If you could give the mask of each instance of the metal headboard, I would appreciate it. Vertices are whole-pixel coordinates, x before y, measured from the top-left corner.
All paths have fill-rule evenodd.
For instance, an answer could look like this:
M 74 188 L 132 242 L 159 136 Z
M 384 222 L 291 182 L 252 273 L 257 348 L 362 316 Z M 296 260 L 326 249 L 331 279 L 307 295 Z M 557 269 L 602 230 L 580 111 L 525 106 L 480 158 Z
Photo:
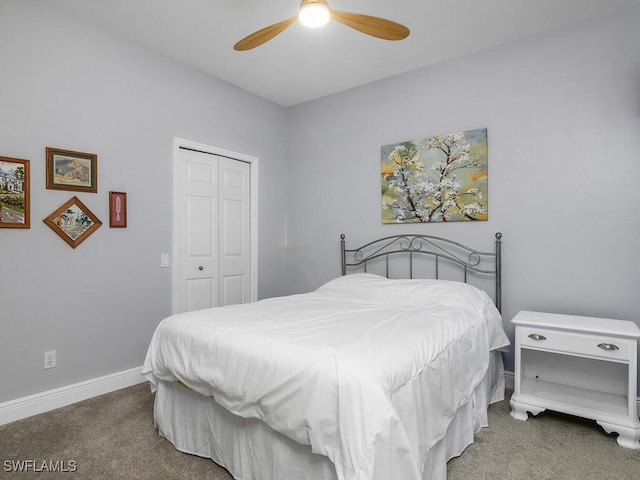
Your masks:
M 409 255 L 409 278 L 413 278 L 414 256 L 432 256 L 435 260 L 435 279 L 439 278 L 439 268 L 441 260 L 461 267 L 464 272 L 464 282 L 467 283 L 467 273 L 470 271 L 495 277 L 495 306 L 501 311 L 501 243 L 502 235 L 499 231 L 495 236 L 495 252 L 482 252 L 457 242 L 445 238 L 427 235 L 411 234 L 397 235 L 380 238 L 355 249 L 347 249 L 345 243 L 345 235 L 341 234 L 342 275 L 346 275 L 348 267 L 354 267 L 363 266 L 366 273 L 368 264 L 377 259 L 384 258 L 387 278 L 389 276 L 389 257 L 393 255 Z

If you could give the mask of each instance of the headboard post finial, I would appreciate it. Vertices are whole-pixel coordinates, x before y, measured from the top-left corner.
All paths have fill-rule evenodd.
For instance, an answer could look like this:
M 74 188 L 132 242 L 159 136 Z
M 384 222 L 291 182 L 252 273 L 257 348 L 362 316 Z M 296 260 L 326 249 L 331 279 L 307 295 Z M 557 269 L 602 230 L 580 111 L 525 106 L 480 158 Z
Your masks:
M 341 234 L 340 236 L 341 240 L 341 249 L 342 269 L 342 276 L 346 275 L 346 261 L 345 238 L 345 234 Z

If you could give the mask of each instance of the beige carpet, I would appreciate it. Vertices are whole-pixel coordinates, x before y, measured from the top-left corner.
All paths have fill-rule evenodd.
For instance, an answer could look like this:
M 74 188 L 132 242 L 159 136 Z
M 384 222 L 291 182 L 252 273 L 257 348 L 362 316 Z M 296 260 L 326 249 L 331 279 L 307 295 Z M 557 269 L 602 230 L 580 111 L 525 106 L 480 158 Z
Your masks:
M 0 427 L 0 479 L 110 479 L 189 480 L 193 479 L 230 480 L 232 476 L 211 461 L 178 452 L 154 430 L 152 415 L 153 398 L 147 384 L 142 384 Z M 640 452 L 619 447 L 613 436 L 605 434 L 595 423 L 552 413 L 544 413 L 525 422 L 516 421 L 508 415 L 508 401 L 490 407 L 490 427 L 481 431 L 472 445 L 458 458 L 449 462 L 449 480 L 491 480 L 496 479 L 519 480 L 640 480 Z M 28 465 L 29 471 L 16 472 L 11 469 L 19 464 Z M 48 467 L 75 471 L 47 472 Z M 45 471 L 36 472 L 34 466 L 41 470 L 45 461 Z
M 640 480 L 640 450 L 632 450 L 621 447 L 617 444 L 615 435 L 606 434 L 602 428 L 593 421 L 547 411 L 534 417 L 530 415 L 526 423 L 509 416 L 509 404 L 507 400 L 490 406 L 489 427 L 481 430 L 476 436 L 474 444 L 470 445 L 461 456 L 450 461 L 448 467 L 448 480 L 498 480 Z

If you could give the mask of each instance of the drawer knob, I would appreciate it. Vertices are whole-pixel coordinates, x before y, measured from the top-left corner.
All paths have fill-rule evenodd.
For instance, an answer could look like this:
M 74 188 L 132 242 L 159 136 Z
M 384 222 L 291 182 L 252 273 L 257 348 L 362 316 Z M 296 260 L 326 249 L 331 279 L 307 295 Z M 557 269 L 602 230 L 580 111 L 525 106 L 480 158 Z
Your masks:
M 596 346 L 604 350 L 609 351 L 614 351 L 619 350 L 619 347 L 617 345 L 609 343 L 601 343 Z
M 546 340 L 546 337 L 540 334 L 534 333 L 530 334 L 527 336 L 532 339 L 537 341 L 541 341 Z

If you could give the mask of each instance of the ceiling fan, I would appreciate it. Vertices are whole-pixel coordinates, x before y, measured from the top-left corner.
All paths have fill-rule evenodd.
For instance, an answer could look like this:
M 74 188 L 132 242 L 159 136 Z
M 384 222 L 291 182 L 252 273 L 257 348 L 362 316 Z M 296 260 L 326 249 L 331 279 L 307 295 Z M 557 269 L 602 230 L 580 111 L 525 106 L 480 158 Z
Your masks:
M 296 21 L 299 20 L 303 25 L 313 28 L 322 26 L 332 19 L 356 30 L 375 37 L 387 40 L 401 40 L 407 37 L 410 32 L 408 28 L 395 22 L 382 18 L 361 14 L 337 11 L 330 9 L 326 0 L 302 0 L 300 6 L 298 15 L 254 32 L 236 43 L 233 48 L 238 51 L 246 51 L 259 46 L 275 37 Z

